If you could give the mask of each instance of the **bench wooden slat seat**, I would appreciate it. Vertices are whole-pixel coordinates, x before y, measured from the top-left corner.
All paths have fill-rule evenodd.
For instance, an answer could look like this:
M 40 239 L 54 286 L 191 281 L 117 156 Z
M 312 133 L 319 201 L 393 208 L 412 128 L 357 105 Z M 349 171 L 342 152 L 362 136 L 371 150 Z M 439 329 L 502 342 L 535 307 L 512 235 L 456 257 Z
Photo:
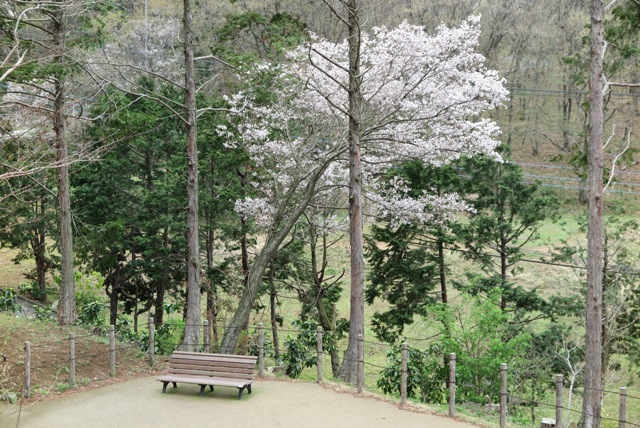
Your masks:
M 196 384 L 200 386 L 200 395 L 203 395 L 205 387 L 209 386 L 211 391 L 217 386 L 233 387 L 238 388 L 238 398 L 240 399 L 245 388 L 250 393 L 257 357 L 251 356 L 176 351 L 170 356 L 168 373 L 156 379 L 163 383 L 163 393 L 165 393 L 168 384 L 172 383 L 175 389 L 178 383 L 185 383 Z

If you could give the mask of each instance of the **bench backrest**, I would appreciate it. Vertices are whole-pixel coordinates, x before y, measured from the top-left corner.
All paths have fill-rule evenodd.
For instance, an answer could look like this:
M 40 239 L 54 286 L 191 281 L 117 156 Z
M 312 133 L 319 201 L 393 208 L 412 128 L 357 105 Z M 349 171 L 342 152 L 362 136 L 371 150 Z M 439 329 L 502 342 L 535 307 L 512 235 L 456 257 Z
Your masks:
M 175 351 L 170 358 L 168 372 L 172 374 L 180 374 L 226 378 L 245 379 L 249 380 L 253 379 L 255 366 L 257 361 L 257 357 L 251 356 L 206 353 Z

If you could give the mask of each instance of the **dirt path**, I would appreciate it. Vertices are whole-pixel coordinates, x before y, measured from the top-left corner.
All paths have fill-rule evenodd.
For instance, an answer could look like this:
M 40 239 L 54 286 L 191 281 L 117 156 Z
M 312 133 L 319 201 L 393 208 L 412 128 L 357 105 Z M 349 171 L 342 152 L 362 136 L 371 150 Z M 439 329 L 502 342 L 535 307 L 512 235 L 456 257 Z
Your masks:
M 203 397 L 198 396 L 199 389 L 198 385 L 178 385 L 177 389 L 169 388 L 166 395 L 161 393 L 161 384 L 152 377 L 146 377 L 112 385 L 58 399 L 36 404 L 22 409 L 18 425 L 17 407 L 0 406 L 0 428 L 18 427 L 25 428 L 72 428 L 131 427 L 176 428 L 190 426 L 308 428 L 322 427 L 359 428 L 407 427 L 450 428 L 472 428 L 476 426 L 451 419 L 399 409 L 396 405 L 376 398 L 359 396 L 346 392 L 340 392 L 313 383 L 269 381 L 254 381 L 252 395 L 245 394 L 241 400 L 237 399 L 237 390 L 229 388 L 219 388 Z

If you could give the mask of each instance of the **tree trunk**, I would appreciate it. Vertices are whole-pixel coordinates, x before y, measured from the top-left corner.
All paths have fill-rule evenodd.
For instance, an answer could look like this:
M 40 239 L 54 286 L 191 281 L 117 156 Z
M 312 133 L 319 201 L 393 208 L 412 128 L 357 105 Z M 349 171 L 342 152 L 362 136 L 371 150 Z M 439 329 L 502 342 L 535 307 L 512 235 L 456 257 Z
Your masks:
M 60 297 L 57 316 L 58 323 L 62 325 L 75 324 L 76 320 L 76 302 L 73 263 L 73 253 L 72 224 L 70 202 L 69 168 L 67 163 L 68 151 L 65 118 L 65 80 L 64 73 L 60 72 L 54 79 L 54 86 L 55 96 L 53 108 L 53 127 L 55 135 L 56 160 L 60 165 L 57 172 L 58 184 L 58 204 L 61 269 Z M 54 61 L 59 67 L 64 68 L 65 42 L 65 15 L 62 4 L 52 13 L 52 32 L 54 39 Z
M 46 255 L 46 238 L 47 234 L 40 227 L 36 227 L 33 231 L 33 235 L 30 241 L 31 246 L 34 256 L 36 267 L 36 290 L 33 297 L 45 303 L 47 299 L 46 278 L 46 273 L 48 270 L 48 261 Z M 41 197 L 35 204 L 35 211 L 36 217 L 41 218 L 44 216 L 45 210 L 45 197 Z
M 197 136 L 196 119 L 196 91 L 194 79 L 194 65 L 192 23 L 192 0 L 184 0 L 183 20 L 184 30 L 185 86 L 185 105 L 186 121 L 188 174 L 187 191 L 187 197 L 188 203 L 187 214 L 187 304 L 186 325 L 183 346 L 184 350 L 192 351 L 199 348 L 201 316 L 200 311 L 200 273 L 199 250 L 198 189 L 198 156 L 196 140 Z
M 602 381 L 602 280 L 603 254 L 603 149 L 602 145 L 603 133 L 603 65 L 604 43 L 603 18 L 604 13 L 602 0 L 591 0 L 591 42 L 589 78 L 590 95 L 589 160 L 589 185 L 588 230 L 587 289 L 586 316 L 585 380 L 581 427 L 587 428 L 599 428 L 601 419 Z
M 206 292 L 206 315 L 209 323 L 209 327 L 212 332 L 212 343 L 213 349 L 217 349 L 219 338 L 217 323 L 218 308 L 216 287 L 213 281 L 212 274 L 214 266 L 214 257 L 213 259 L 215 234 L 213 228 L 213 215 L 210 213 L 206 216 L 207 220 L 206 247 L 206 254 L 208 278 L 208 284 Z
M 272 270 L 270 281 L 270 318 L 272 333 L 272 337 L 275 357 L 276 361 L 280 361 L 280 356 L 279 339 L 277 317 L 277 292 L 273 276 L 273 272 Z
M 501 281 L 502 291 L 501 302 L 500 306 L 502 311 L 506 311 L 507 307 L 507 302 L 505 292 L 507 281 L 507 248 L 506 239 L 501 236 L 500 255 Z
M 349 132 L 348 136 L 349 146 L 349 207 L 350 229 L 351 267 L 350 324 L 348 344 L 342 364 L 340 378 L 349 383 L 355 384 L 357 380 L 357 336 L 364 333 L 364 273 L 363 240 L 362 192 L 361 151 L 361 136 L 362 78 L 360 68 L 360 59 L 361 39 L 357 0 L 350 0 L 346 2 L 348 17 L 349 35 L 348 39 L 349 49 Z
M 441 292 L 441 301 L 446 304 L 448 303 L 448 299 L 446 279 L 446 270 L 444 250 L 444 242 L 442 239 L 438 239 L 437 243 L 438 253 L 439 276 L 440 280 Z
M 278 219 L 268 235 L 264 246 L 253 262 L 250 268 L 247 283 L 230 324 L 223 337 L 220 347 L 220 353 L 232 353 L 236 346 L 243 326 L 248 322 L 252 307 L 263 281 L 263 277 L 265 270 L 276 254 L 279 247 L 300 217 L 308 205 L 315 193 L 316 184 L 323 174 L 327 167 L 331 163 L 343 152 L 336 150 L 333 154 L 323 161 L 309 176 L 298 205 L 289 207 L 287 211 L 288 217 Z M 298 189 L 296 185 L 292 185 L 289 196 L 285 198 L 285 203 L 291 199 L 293 192 Z M 282 206 L 279 211 L 283 211 Z

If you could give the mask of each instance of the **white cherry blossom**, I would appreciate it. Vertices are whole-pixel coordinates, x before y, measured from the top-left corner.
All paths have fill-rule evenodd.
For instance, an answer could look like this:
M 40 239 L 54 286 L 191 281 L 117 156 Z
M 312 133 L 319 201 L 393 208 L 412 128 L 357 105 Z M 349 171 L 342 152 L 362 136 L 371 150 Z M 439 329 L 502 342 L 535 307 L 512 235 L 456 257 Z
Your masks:
M 440 27 L 430 36 L 423 27 L 403 23 L 395 29 L 377 28 L 362 37 L 361 61 L 364 102 L 362 109 L 362 154 L 364 187 L 368 200 L 379 213 L 394 222 L 435 221 L 446 218 L 447 213 L 467 208 L 457 195 L 437 196 L 426 194 L 413 199 L 402 182 L 388 186 L 377 182 L 388 168 L 410 159 L 417 159 L 436 166 L 444 165 L 462 156 L 486 154 L 498 159 L 495 149 L 498 144 L 499 126 L 484 113 L 502 106 L 509 95 L 496 71 L 485 68 L 483 56 L 476 52 L 480 30 L 479 17 L 471 17 L 456 28 Z M 263 213 L 278 213 L 277 206 L 288 191 L 304 182 L 307 173 L 330 156 L 332 164 L 324 173 L 319 189 L 345 185 L 348 168 L 346 159 L 335 155 L 346 150 L 348 130 L 348 48 L 346 42 L 332 43 L 312 34 L 308 42 L 289 53 L 290 63 L 278 66 L 262 64 L 253 73 L 274 73 L 278 76 L 273 87 L 275 103 L 265 106 L 256 105 L 250 94 L 238 94 L 227 98 L 237 116 L 235 129 L 219 128 L 220 135 L 234 139 L 227 144 L 245 146 L 257 166 L 262 167 L 261 198 L 252 200 L 257 206 L 253 211 Z M 241 204 L 244 213 L 249 213 L 248 200 Z M 263 204 L 271 204 L 275 208 L 266 211 Z

